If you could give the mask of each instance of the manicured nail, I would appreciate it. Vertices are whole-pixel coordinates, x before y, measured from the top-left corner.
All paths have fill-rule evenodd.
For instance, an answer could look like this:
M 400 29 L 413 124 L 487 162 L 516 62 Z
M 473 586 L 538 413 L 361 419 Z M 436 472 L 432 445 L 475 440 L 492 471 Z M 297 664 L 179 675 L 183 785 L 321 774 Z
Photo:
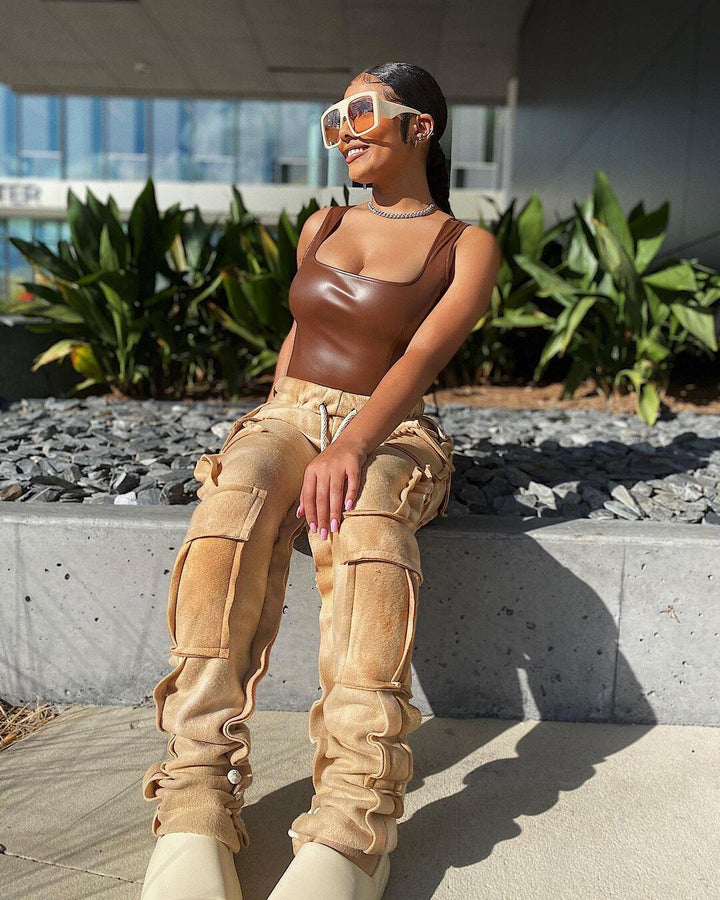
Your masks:
M 309 526 L 310 530 L 313 534 L 317 532 L 317 525 L 315 522 L 311 522 Z
M 353 500 L 350 498 L 348 498 L 345 503 L 345 509 L 346 511 L 351 509 L 353 504 Z
M 320 532 L 321 540 L 325 540 L 327 539 L 327 535 L 328 533 L 326 528 L 322 527 Z
M 331 521 L 331 532 L 337 532 L 338 530 L 338 521 L 334 516 Z
M 302 505 L 299 505 L 296 512 L 296 517 L 299 518 L 301 514 L 300 512 L 301 508 Z

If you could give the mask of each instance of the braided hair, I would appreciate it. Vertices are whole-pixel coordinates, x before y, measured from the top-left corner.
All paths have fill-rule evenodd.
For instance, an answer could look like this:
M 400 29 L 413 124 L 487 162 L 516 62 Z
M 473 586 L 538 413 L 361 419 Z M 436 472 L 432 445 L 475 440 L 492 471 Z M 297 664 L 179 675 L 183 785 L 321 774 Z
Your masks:
M 434 129 L 429 141 L 429 149 L 426 162 L 426 175 L 430 192 L 436 205 L 449 215 L 453 215 L 449 202 L 450 174 L 449 163 L 440 144 L 440 139 L 445 131 L 448 117 L 447 105 L 442 91 L 431 74 L 419 66 L 398 62 L 390 62 L 364 70 L 364 74 L 372 75 L 387 85 L 390 90 L 387 98 L 415 108 L 432 115 L 434 122 Z M 401 116 L 401 139 L 407 141 L 411 114 L 404 112 Z

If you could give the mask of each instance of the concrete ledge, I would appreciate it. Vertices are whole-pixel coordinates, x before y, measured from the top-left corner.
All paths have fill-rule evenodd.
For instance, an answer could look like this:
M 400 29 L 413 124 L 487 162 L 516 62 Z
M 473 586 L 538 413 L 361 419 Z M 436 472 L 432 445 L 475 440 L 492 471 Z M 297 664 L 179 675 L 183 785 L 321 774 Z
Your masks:
M 414 653 L 414 701 L 424 714 L 555 720 L 720 725 L 718 655 L 720 644 L 720 527 L 593 520 L 526 520 L 471 515 L 434 521 L 418 532 L 425 576 Z M 169 669 L 165 608 L 171 568 L 191 515 L 192 507 L 116 507 L 20 504 L 0 503 L 0 696 L 13 703 L 40 700 L 114 705 L 150 702 L 154 685 Z M 257 709 L 306 710 L 319 694 L 317 670 L 319 596 L 307 539 L 302 534 L 295 546 L 287 588 L 285 613 L 267 674 L 258 688 Z

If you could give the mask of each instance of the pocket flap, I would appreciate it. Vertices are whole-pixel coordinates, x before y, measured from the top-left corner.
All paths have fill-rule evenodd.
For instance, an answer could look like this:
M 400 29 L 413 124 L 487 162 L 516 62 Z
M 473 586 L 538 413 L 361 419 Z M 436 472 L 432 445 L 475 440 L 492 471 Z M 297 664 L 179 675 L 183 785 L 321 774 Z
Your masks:
M 397 518 L 380 513 L 368 514 L 346 511 L 344 515 L 338 534 L 341 546 L 340 562 L 345 563 L 374 560 L 384 560 L 412 570 L 418 574 L 421 584 L 423 578 L 418 543 L 413 529 Z
M 253 486 L 233 486 L 235 487 L 217 491 L 205 497 L 194 509 L 184 541 L 190 541 L 199 537 L 224 537 L 236 540 L 247 540 L 267 495 L 267 490 Z

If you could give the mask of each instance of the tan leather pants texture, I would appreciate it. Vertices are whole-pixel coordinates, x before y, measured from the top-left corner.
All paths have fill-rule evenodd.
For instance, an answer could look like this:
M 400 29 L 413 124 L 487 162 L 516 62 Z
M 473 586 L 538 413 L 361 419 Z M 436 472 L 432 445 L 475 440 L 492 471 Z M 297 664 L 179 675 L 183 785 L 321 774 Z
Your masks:
M 280 626 L 293 542 L 308 523 L 296 517 L 304 471 L 354 409 L 359 411 L 369 397 L 282 375 L 270 399 L 236 421 L 218 454 L 202 454 L 195 467 L 199 496 L 172 571 L 167 608 L 172 670 L 153 689 L 157 729 L 168 736 L 167 759 L 148 768 L 142 780 L 143 797 L 158 804 L 151 827 L 154 835 L 186 831 L 214 836 L 236 852 L 251 843 L 241 813 L 246 788 L 252 780 L 250 731 L 246 722 L 254 710 L 257 685 L 267 671 L 271 650 Z M 411 702 L 411 666 L 422 572 L 416 530 L 444 512 L 449 499 L 453 443 L 436 422 L 425 413 L 422 399 L 408 416 L 366 459 L 355 508 L 343 513 L 339 530 L 326 538 L 308 532 L 321 598 L 319 672 L 320 695 L 309 711 L 309 738 L 315 746 L 311 809 L 296 816 L 289 830 L 295 854 L 304 841 L 319 840 L 375 855 L 392 851 L 397 843 L 397 820 L 403 815 L 405 789 L 413 774 L 413 756 L 406 737 L 421 724 L 421 714 Z

